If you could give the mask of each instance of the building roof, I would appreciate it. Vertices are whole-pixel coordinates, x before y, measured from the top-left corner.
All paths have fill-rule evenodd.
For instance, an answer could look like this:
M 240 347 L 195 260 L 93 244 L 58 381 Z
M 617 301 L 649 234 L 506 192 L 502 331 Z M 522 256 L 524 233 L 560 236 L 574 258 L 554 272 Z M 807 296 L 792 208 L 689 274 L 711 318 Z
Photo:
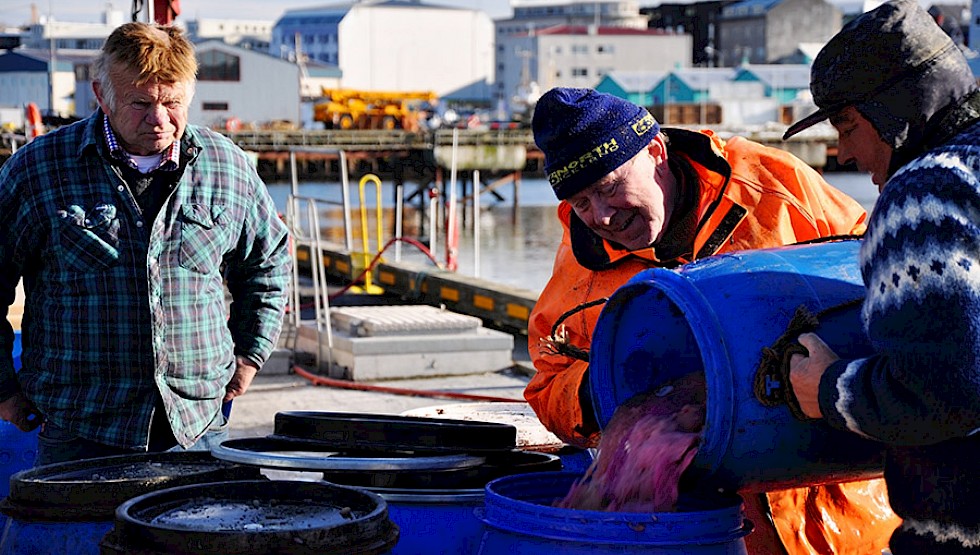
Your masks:
M 617 70 L 608 72 L 606 76 L 617 83 L 625 92 L 646 92 L 650 91 L 667 75 L 667 71 L 629 70 Z
M 673 70 L 669 72 L 687 85 L 693 90 L 706 90 L 711 83 L 724 82 L 731 80 L 736 72 L 731 68 L 682 68 Z
M 293 20 L 302 19 L 304 24 L 337 24 L 354 6 L 395 8 L 453 10 L 464 10 L 464 8 L 432 4 L 425 4 L 418 0 L 362 0 L 351 2 L 344 2 L 316 7 L 310 7 L 291 9 L 286 10 L 277 22 L 277 26 L 281 23 L 299 23 Z
M 773 88 L 786 89 L 809 89 L 810 81 L 810 66 L 805 64 L 747 64 L 736 68 L 738 72 L 748 72 L 755 76 L 758 80 Z
M 15 71 L 31 72 L 36 71 L 47 71 L 52 55 L 51 50 L 19 48 L 0 54 L 0 71 L 10 72 Z M 54 54 L 55 63 L 58 71 L 73 71 L 74 63 L 90 63 L 99 52 L 94 51 L 74 50 L 70 51 L 56 50 Z
M 762 15 L 784 0 L 743 0 L 723 7 L 722 12 L 722 17 L 748 17 Z

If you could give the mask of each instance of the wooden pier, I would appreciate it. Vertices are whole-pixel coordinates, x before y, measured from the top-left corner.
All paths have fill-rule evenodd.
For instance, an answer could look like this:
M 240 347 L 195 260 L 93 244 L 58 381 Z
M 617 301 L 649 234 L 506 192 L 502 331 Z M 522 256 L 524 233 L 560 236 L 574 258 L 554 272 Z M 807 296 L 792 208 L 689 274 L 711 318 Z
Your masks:
M 251 131 L 226 134 L 244 149 L 256 153 L 260 175 L 269 181 L 282 181 L 291 179 L 290 150 L 294 150 L 298 165 L 298 179 L 337 181 L 340 175 L 340 150 L 344 151 L 351 174 L 369 172 L 397 182 L 405 180 L 426 184 L 436 181 L 438 169 L 450 169 L 455 145 L 456 167 L 461 170 L 479 170 L 490 180 L 514 172 L 543 176 L 543 155 L 534 143 L 531 129 L 481 130 L 462 129 L 458 130 L 445 129 L 426 133 L 415 133 L 398 130 L 386 131 Z M 820 171 L 828 164 L 828 158 L 836 149 L 836 136 L 812 135 L 781 141 L 782 129 L 732 130 L 713 128 L 723 137 L 737 134 L 764 144 L 789 151 Z
M 531 129 L 520 129 L 442 129 L 428 132 L 345 130 L 278 130 L 223 132 L 245 150 L 255 154 L 260 177 L 270 182 L 288 181 L 293 178 L 290 158 L 292 151 L 297 160 L 297 178 L 301 180 L 338 181 L 341 173 L 339 152 L 344 151 L 350 174 L 374 173 L 385 179 L 397 182 L 410 181 L 426 185 L 437 180 L 439 170 L 450 169 L 454 142 L 457 168 L 463 170 L 479 170 L 490 181 L 514 172 L 538 176 L 543 175 L 543 156 L 534 143 Z M 819 170 L 823 169 L 836 151 L 836 134 L 824 135 L 805 134 L 784 142 L 781 138 L 783 129 L 729 129 L 713 126 L 722 137 L 735 134 L 791 152 Z M 24 142 L 24 138 L 8 133 L 0 137 L 0 165 Z

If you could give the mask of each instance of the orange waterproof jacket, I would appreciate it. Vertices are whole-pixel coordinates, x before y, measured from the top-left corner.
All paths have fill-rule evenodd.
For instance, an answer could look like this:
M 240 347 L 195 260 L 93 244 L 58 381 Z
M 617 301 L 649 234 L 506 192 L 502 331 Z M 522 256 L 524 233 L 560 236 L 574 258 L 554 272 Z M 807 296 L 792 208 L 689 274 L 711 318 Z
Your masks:
M 867 213 L 857 202 L 827 184 L 816 171 L 786 152 L 737 137 L 724 141 L 709 131 L 693 132 L 667 128 L 668 156 L 684 156 L 699 177 L 698 223 L 693 252 L 696 259 L 723 252 L 785 245 L 830 236 L 863 234 Z M 575 215 L 569 203 L 561 202 L 557 211 L 565 231 L 554 262 L 553 275 L 538 299 L 529 321 L 529 351 L 537 372 L 525 389 L 525 397 L 543 424 L 566 442 L 580 446 L 596 446 L 600 434 L 594 425 L 583 428 L 583 411 L 579 394 L 588 363 L 568 357 L 544 352 L 542 339 L 552 335 L 552 327 L 567 311 L 610 295 L 636 273 L 652 267 L 674 267 L 692 260 L 658 260 L 653 249 L 627 252 L 597 238 Z M 755 518 L 756 531 L 746 539 L 752 554 L 778 554 L 863 555 L 880 552 L 899 521 L 889 507 L 882 479 L 804 488 L 766 493 L 761 501 L 755 496 L 746 496 L 746 507 Z M 568 343 L 583 349 L 589 349 L 601 304 L 575 313 L 562 321 Z

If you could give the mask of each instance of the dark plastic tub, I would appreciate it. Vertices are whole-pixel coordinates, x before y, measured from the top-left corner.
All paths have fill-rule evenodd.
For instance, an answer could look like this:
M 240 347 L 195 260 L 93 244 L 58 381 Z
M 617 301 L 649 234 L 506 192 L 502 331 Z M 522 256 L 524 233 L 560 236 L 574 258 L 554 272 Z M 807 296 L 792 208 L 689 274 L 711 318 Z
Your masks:
M 388 553 L 398 541 L 399 531 L 389 518 L 387 504 L 380 496 L 366 490 L 321 482 L 274 480 L 217 482 L 164 489 L 139 496 L 120 505 L 116 512 L 114 527 L 102 542 L 102 555 L 128 554 L 243 555 L 256 553 L 342 555 L 375 555 Z
M 148 453 L 97 458 L 41 466 L 19 472 L 10 478 L 10 497 L 0 502 L 0 508 L 9 518 L 0 545 L 0 555 L 35 555 L 98 555 L 100 539 L 111 529 L 116 507 L 130 498 L 162 488 L 203 482 L 262 478 L 261 469 L 238 465 L 216 459 L 206 452 L 189 451 L 183 452 Z

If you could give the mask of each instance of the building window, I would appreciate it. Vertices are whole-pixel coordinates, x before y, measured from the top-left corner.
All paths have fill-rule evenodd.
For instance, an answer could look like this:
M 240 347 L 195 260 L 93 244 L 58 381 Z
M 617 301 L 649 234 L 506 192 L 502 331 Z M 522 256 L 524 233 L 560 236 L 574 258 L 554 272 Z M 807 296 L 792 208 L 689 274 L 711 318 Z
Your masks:
M 571 68 L 571 75 L 574 77 L 584 77 L 588 76 L 588 68 Z
M 584 44 L 573 44 L 571 47 L 571 52 L 574 54 L 588 54 L 589 50 L 588 46 Z
M 599 44 L 596 48 L 596 52 L 600 54 L 611 54 L 614 52 L 614 48 L 612 44 Z
M 228 111 L 228 102 L 203 102 L 202 107 L 202 111 Z
M 240 58 L 220 51 L 213 50 L 200 53 L 198 57 L 199 68 L 198 75 L 198 81 L 240 81 Z

